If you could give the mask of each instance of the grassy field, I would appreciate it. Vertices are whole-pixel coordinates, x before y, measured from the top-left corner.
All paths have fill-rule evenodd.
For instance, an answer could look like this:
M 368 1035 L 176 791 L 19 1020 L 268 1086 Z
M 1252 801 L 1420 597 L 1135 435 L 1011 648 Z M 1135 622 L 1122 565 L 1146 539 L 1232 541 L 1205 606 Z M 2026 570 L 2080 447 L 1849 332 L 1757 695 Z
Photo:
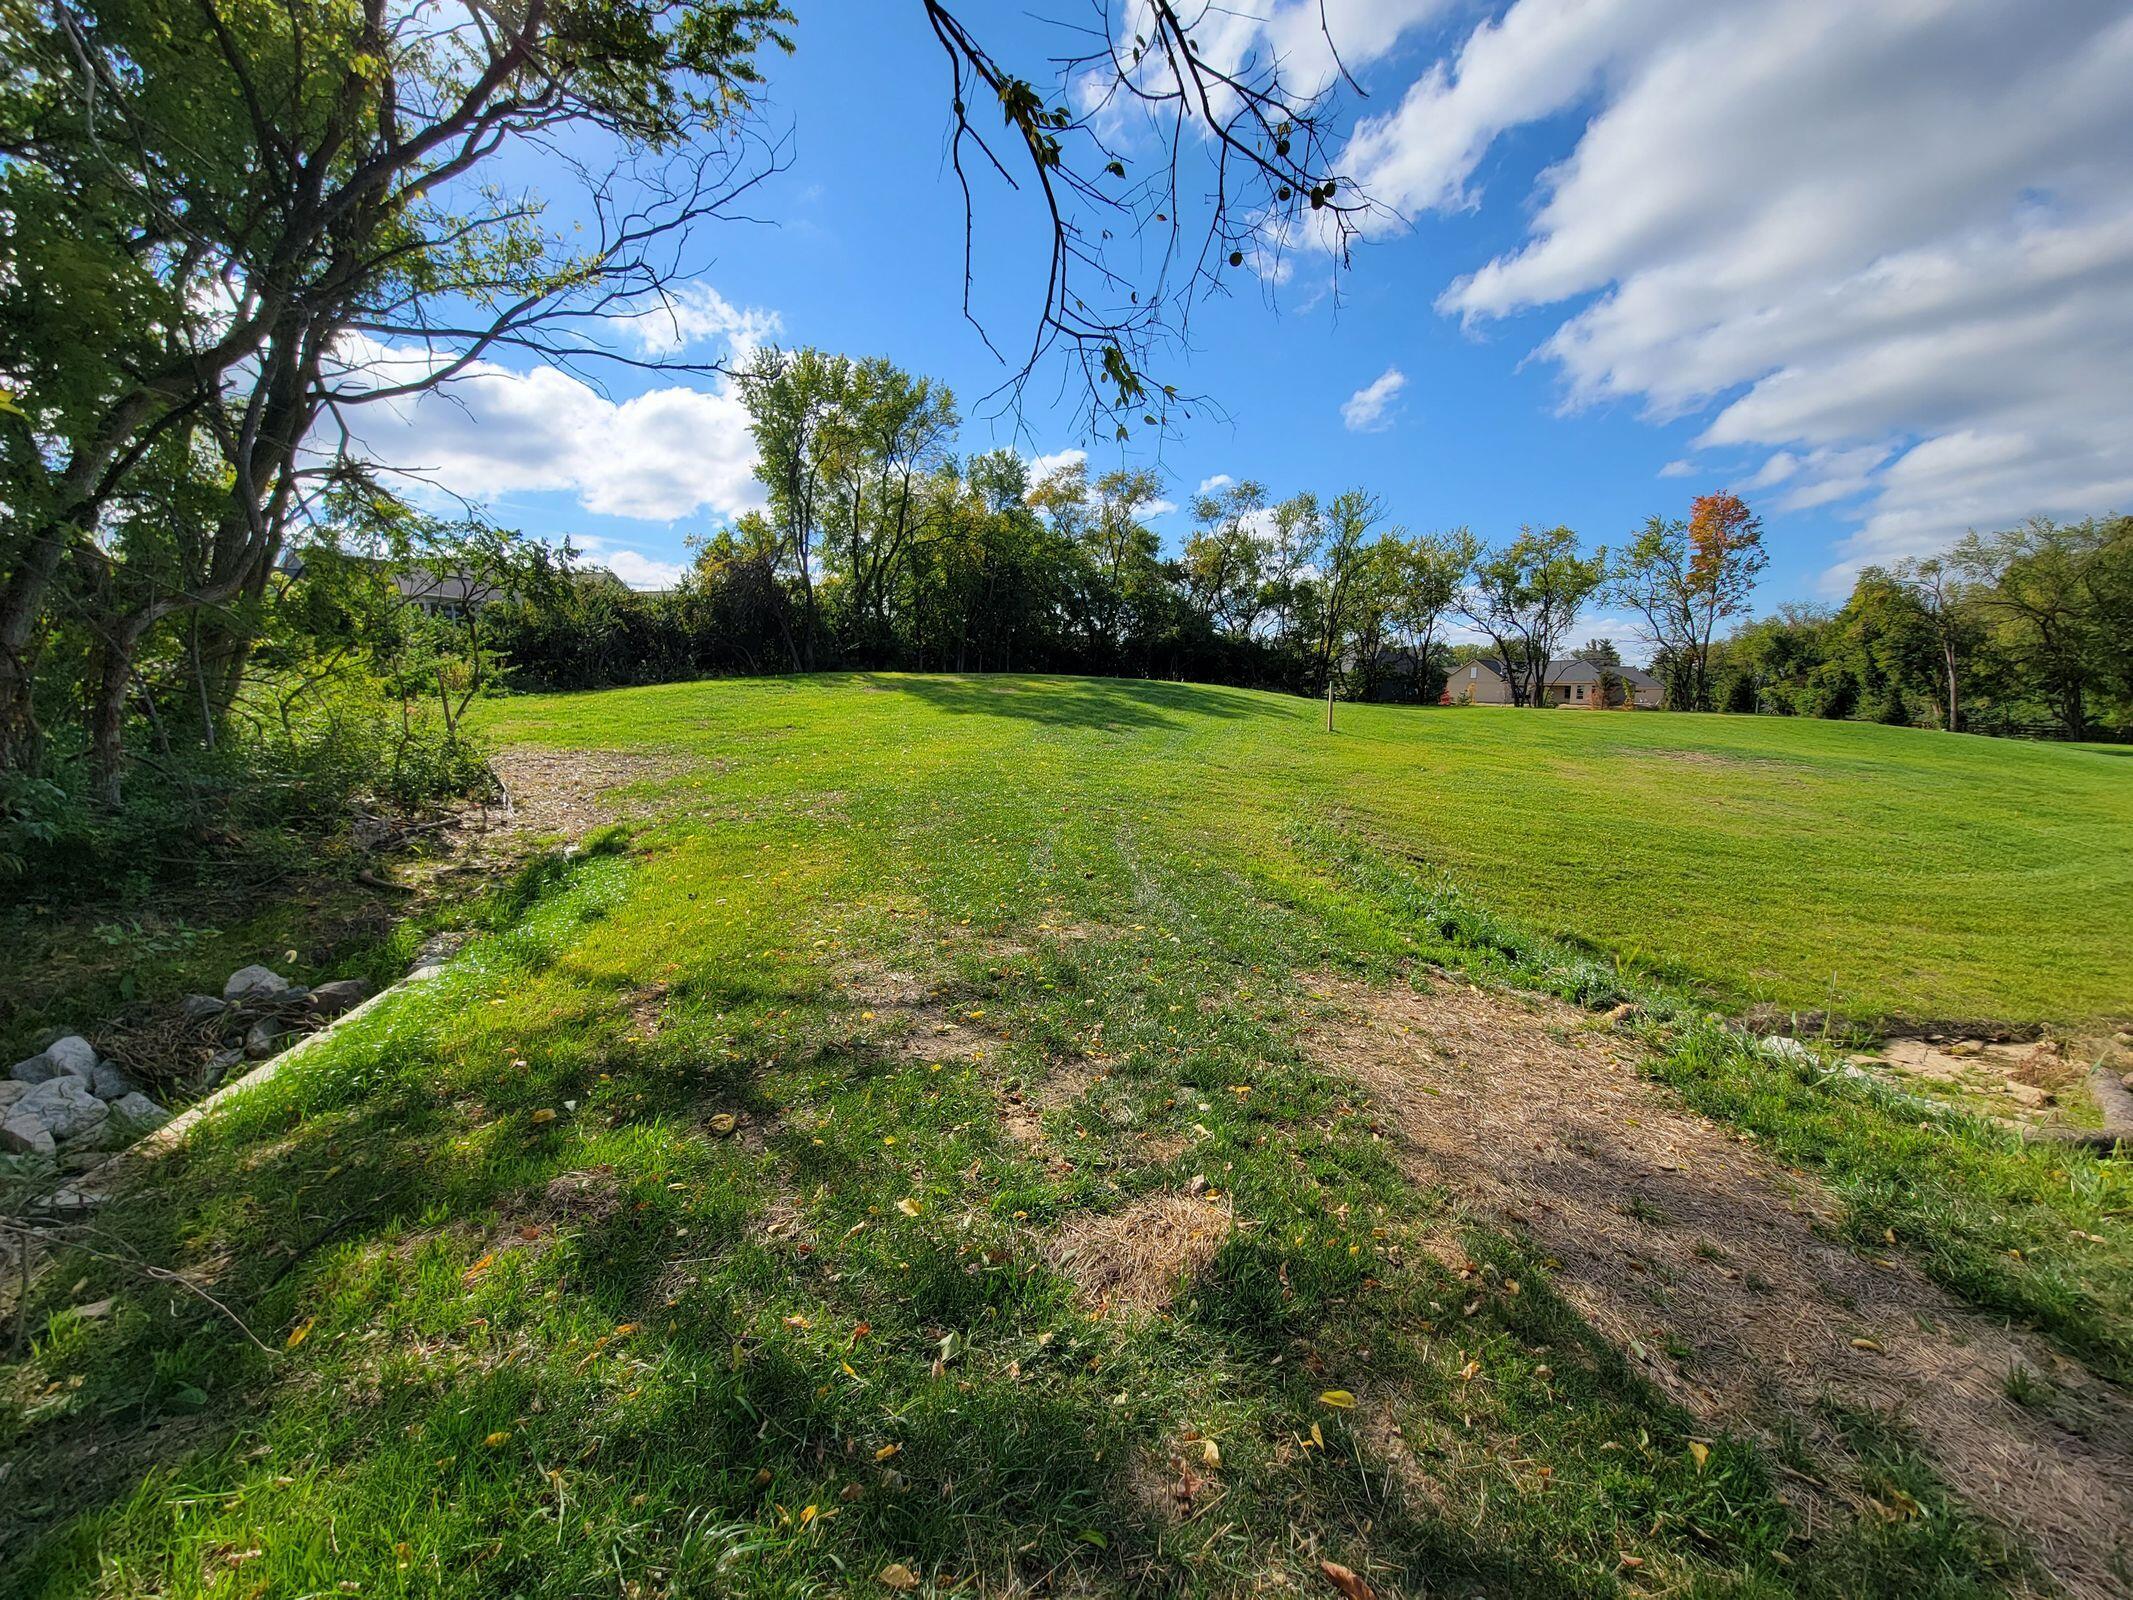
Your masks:
M 2133 1011 L 2133 748 L 2074 749 L 1824 721 L 1341 706 L 1331 739 L 1314 704 L 1246 691 L 1101 680 L 876 677 L 857 680 L 772 680 L 502 702 L 494 723 L 499 738 L 602 748 L 658 748 L 717 767 L 690 780 L 705 798 L 756 796 L 773 782 L 800 796 L 891 786 L 962 809 L 996 776 L 1015 780 L 985 807 L 1080 806 L 1164 840 L 1217 841 L 1238 869 L 1277 879 L 1291 870 L 1289 832 L 1299 817 L 1336 807 L 1375 842 L 1509 916 L 1708 989 L 1720 1000 L 1915 1018 L 2071 1021 Z
M 1235 691 L 1102 682 L 882 678 L 704 685 L 500 703 L 499 739 L 665 756 L 632 834 L 543 860 L 458 918 L 476 937 L 442 979 L 400 994 L 217 1118 L 38 1288 L 0 1431 L 0 1593 L 30 1595 L 774 1595 L 1020 1592 L 1330 1593 L 1319 1560 L 1363 1570 L 1383 1595 L 2025 1593 L 2031 1560 L 1955 1496 L 1897 1428 L 1837 1415 L 1776 1443 L 1709 1428 L 1672 1405 L 1554 1292 L 1550 1264 L 1399 1172 L 1355 1088 L 1303 1048 L 1304 974 L 1386 983 L 1420 960 L 1653 1017 L 1654 1070 L 1691 1102 L 1830 1183 L 1846 1229 L 2122 1381 L 2133 1367 L 2133 1185 L 2112 1162 L 2041 1149 L 1759 1064 L 1696 1014 L 1705 1002 L 2067 1020 L 2123 1010 L 2132 986 L 2133 766 L 2118 755 L 1783 722 L 1346 708 L 1329 739 L 1312 705 Z M 1168 1309 L 1139 1312 L 1092 1295 L 1079 1230 L 1193 1192 L 1228 1219 Z M 1804 1519 L 1782 1491 L 1803 1478 L 1859 1485 L 1846 1514 Z

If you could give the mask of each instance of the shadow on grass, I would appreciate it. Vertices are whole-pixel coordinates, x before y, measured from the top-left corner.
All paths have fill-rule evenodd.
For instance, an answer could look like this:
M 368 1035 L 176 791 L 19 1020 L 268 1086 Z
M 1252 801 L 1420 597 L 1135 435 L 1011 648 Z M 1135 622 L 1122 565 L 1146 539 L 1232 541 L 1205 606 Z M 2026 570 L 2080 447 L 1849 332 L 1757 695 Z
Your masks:
M 1117 678 L 1068 678 L 1036 680 L 1011 676 L 916 677 L 869 675 L 857 680 L 875 691 L 901 693 L 949 714 L 990 716 L 1063 728 L 1108 731 L 1177 729 L 1208 717 L 1229 720 L 1270 713 L 1255 707 L 1236 692 L 1150 680 Z
M 105 1251 L 192 1275 L 266 1346 L 255 1346 L 215 1308 L 95 1256 L 46 1272 L 30 1322 L 48 1331 L 34 1388 L 65 1407 L 4 1425 L 14 1493 L 0 1535 L 0 1594 L 92 1592 L 116 1560 L 147 1581 L 230 1567 L 260 1592 L 592 1593 L 612 1589 L 618 1567 L 664 1573 L 669 1592 L 791 1592 L 868 1577 L 890 1560 L 979 1582 L 1122 1591 L 1254 1588 L 1252 1561 L 1308 1530 L 1336 1558 L 1366 1550 L 1409 1588 L 1561 1596 L 1596 1592 L 1590 1562 L 1391 1489 L 1360 1448 L 1305 1451 L 1286 1472 L 1243 1481 L 1204 1525 L 1166 1507 L 1161 1472 L 1176 1420 L 1135 1404 L 1110 1331 L 1068 1312 L 1071 1289 L 1025 1249 L 997 1262 L 937 1206 L 899 1217 L 928 1136 L 937 1172 L 965 1172 L 995 1138 L 972 1096 L 915 1074 L 903 1099 L 880 1054 L 785 1020 L 816 996 L 756 975 L 675 987 L 656 1031 L 635 1025 L 628 987 L 573 960 L 573 939 L 615 902 L 620 860 L 539 869 L 507 903 L 520 921 L 448 973 L 231 1109 L 100 1222 Z M 1354 1336 L 1366 1270 L 1333 1244 L 1305 1250 L 1259 1235 L 1233 1242 L 1175 1323 L 1141 1340 L 1147 1358 L 1229 1375 L 1224 1398 L 1247 1409 L 1238 1458 L 1276 1453 L 1309 1427 L 1317 1388 L 1286 1355 Z M 1622 1433 L 1649 1409 L 1617 1366 L 1598 1371 L 1576 1427 L 1593 1440 Z M 799 1123 L 765 1086 L 806 1081 L 825 1110 L 871 1098 L 901 1123 Z M 557 988 L 492 1036 L 471 1020 L 538 972 Z M 819 1241 L 803 1250 L 761 1226 L 774 1205 L 808 1210 Z M 744 1114 L 761 1138 L 706 1133 L 710 1108 Z M 109 1321 L 76 1326 L 62 1308 L 119 1295 Z M 1751 1561 L 1752 1541 L 1719 1530 L 1720 1560 Z

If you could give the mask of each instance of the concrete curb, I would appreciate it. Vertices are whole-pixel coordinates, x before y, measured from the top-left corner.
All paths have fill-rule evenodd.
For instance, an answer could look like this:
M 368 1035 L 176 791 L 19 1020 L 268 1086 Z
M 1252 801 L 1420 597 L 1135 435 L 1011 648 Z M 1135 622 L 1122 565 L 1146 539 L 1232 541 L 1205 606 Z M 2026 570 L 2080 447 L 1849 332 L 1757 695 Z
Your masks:
M 228 1082 L 96 1168 L 81 1174 L 75 1183 L 54 1192 L 48 1205 L 61 1211 L 100 1205 L 122 1186 L 145 1177 L 148 1165 L 182 1147 L 192 1130 L 235 1097 L 266 1084 L 291 1063 L 401 992 L 437 977 L 445 970 L 442 961 L 430 961 L 411 970 L 407 975 L 234 1080 Z

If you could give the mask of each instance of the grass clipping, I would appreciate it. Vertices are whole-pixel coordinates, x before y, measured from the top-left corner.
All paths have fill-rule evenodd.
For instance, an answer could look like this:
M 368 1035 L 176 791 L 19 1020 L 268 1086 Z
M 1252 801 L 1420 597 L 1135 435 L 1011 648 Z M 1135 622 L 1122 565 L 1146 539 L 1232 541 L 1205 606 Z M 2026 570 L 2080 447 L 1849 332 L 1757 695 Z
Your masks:
M 1190 1279 L 1208 1264 L 1233 1226 L 1233 1216 L 1222 1206 L 1191 1195 L 1168 1193 L 1147 1196 L 1119 1212 L 1075 1219 L 1054 1236 L 1045 1253 L 1052 1266 L 1076 1282 L 1081 1302 L 1091 1309 L 1143 1313 L 1167 1309 Z

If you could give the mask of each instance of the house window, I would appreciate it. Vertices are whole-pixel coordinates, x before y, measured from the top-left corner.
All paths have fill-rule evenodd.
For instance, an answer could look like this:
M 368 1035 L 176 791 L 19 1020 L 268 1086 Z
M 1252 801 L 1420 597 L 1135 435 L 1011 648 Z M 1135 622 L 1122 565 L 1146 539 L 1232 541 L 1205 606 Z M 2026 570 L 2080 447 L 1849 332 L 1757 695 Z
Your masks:
M 1478 680 L 1478 666 L 1470 666 L 1469 673 L 1470 677 L 1470 681 Z

